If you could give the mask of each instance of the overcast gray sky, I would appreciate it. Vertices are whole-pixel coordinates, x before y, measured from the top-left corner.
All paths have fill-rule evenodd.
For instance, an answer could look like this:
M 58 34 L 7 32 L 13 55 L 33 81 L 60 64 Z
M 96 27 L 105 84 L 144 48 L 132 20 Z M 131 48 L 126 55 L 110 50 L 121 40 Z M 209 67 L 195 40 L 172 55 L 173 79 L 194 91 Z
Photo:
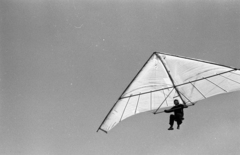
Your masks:
M 240 150 L 240 103 L 240 92 L 217 96 L 200 102 L 195 106 L 185 109 L 185 120 L 181 130 L 167 131 L 169 114 L 154 115 L 150 113 L 145 113 L 126 119 L 107 134 L 96 131 L 104 118 L 115 102 L 152 53 L 156 51 L 211 61 L 240 68 L 240 1 L 214 0 L 185 1 L 171 0 L 122 1 L 112 0 L 99 1 L 95 0 L 1 0 L 0 5 L 0 155 L 74 155 L 113 154 L 120 155 L 124 154 L 131 155 L 201 155 L 205 154 L 214 155 L 239 154 Z

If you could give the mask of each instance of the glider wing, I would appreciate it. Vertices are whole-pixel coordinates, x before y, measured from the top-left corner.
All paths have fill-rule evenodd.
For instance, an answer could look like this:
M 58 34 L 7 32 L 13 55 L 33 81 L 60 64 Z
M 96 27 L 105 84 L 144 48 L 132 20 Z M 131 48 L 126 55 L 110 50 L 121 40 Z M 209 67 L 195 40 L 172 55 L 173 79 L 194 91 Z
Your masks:
M 223 93 L 227 93 L 240 90 L 240 71 L 235 68 L 218 64 L 211 62 L 189 58 L 156 52 L 154 52 L 142 68 L 138 73 L 119 98 L 103 121 L 98 130 L 101 130 L 105 132 L 109 131 L 120 122 L 129 117 L 144 112 L 154 112 L 155 114 L 164 110 L 162 109 L 173 107 L 173 99 L 178 99 L 181 104 L 191 105 L 200 100 Z

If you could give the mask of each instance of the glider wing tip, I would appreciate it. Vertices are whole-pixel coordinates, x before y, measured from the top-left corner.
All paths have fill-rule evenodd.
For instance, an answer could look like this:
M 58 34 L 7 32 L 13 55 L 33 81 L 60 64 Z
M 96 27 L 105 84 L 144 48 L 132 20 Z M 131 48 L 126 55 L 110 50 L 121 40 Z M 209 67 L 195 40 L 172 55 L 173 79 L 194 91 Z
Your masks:
M 103 129 L 99 128 L 96 132 L 98 132 L 100 130 L 106 133 L 107 135 L 108 132 Z

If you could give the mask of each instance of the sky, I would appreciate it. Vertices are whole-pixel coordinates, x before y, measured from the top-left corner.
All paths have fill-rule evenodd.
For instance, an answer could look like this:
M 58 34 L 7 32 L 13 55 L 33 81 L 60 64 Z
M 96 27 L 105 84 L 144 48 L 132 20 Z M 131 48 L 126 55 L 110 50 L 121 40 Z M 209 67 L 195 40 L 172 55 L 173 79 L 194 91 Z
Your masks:
M 127 119 L 120 123 L 107 134 L 101 131 L 96 132 L 99 126 L 118 98 L 154 51 L 162 52 L 210 61 L 240 68 L 240 1 L 235 0 L 184 0 L 180 1 L 176 0 L 138 0 L 87 0 L 1 0 L 0 5 L 0 155 L 82 155 L 123 155 L 194 155 L 224 155 L 228 154 L 237 155 L 240 151 L 240 109 L 240 92 L 220 95 L 201 101 L 185 110 L 185 119 L 180 130 L 167 131 L 169 114 L 161 114 L 143 113 Z

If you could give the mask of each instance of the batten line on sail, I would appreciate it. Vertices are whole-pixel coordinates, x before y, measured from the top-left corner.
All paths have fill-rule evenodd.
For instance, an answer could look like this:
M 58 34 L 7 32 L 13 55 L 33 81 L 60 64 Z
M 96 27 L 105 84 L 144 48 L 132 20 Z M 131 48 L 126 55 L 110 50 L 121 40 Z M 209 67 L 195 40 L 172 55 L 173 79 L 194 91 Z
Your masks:
M 195 86 L 192 82 L 190 82 L 193 87 L 206 99 L 205 95 Z
M 122 121 L 122 118 L 125 112 L 127 106 L 131 97 L 129 97 L 127 102 L 124 108 L 124 110 L 121 116 L 120 121 Z
M 188 84 L 192 82 L 195 82 L 207 79 L 208 78 L 214 77 L 217 76 L 228 73 L 233 71 L 235 70 L 231 70 L 224 72 L 212 75 L 210 76 L 200 78 L 202 79 L 197 79 L 192 81 L 186 82 L 175 86 L 177 87 Z M 206 79 L 204 79 L 204 78 L 205 78 Z
M 135 110 L 135 115 L 137 111 L 137 110 L 140 97 L 140 95 L 139 95 L 137 103 Z
M 206 78 L 203 79 L 205 79 L 219 88 L 224 91 L 227 92 L 227 91 L 213 82 Z
M 240 84 L 240 82 L 234 80 L 229 78 L 222 75 L 219 75 L 233 82 Z

